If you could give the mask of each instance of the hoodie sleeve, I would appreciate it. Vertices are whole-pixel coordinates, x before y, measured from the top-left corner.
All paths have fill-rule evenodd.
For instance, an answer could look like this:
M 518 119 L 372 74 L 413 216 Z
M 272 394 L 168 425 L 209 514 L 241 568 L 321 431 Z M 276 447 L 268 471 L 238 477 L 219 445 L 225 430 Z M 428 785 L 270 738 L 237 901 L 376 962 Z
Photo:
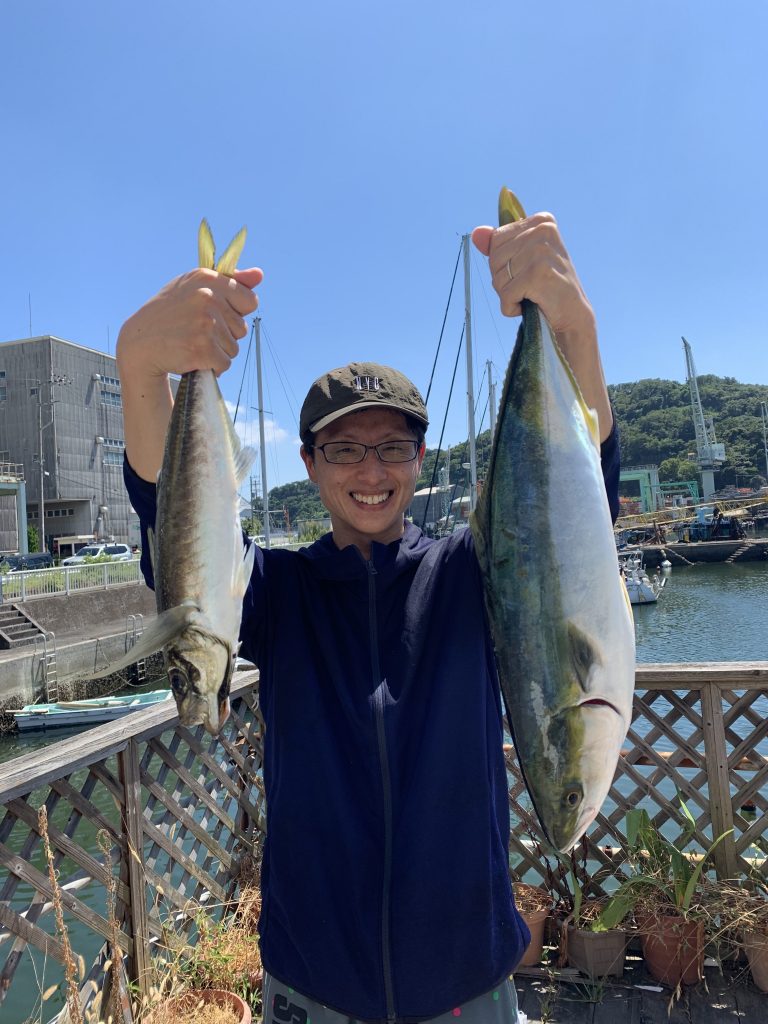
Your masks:
M 616 418 L 614 412 L 613 426 L 609 435 L 601 445 L 601 463 L 605 487 L 612 519 L 615 524 L 619 511 L 620 452 L 619 447 L 619 436 Z
M 154 529 L 156 514 L 156 485 L 145 480 L 137 475 L 124 454 L 123 467 L 123 477 L 131 505 L 139 517 L 141 537 L 141 550 L 140 567 L 146 583 L 148 587 L 154 590 L 154 580 L 147 529 Z

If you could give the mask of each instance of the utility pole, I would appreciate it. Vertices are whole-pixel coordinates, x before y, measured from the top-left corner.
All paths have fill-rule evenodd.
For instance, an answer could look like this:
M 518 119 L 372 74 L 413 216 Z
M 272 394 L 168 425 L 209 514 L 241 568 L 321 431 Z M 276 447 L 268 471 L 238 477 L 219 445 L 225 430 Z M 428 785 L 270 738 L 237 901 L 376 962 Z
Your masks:
M 492 445 L 495 432 L 496 412 L 496 384 L 492 378 L 492 364 L 490 360 L 487 360 L 488 387 L 489 401 L 489 415 L 491 443 Z
M 40 523 L 39 532 L 42 551 L 47 551 L 45 521 L 45 505 L 44 490 L 46 473 L 45 468 L 43 433 L 45 429 L 55 422 L 54 411 L 53 387 L 59 385 L 71 385 L 74 381 L 64 374 L 51 374 L 50 378 L 46 380 L 35 378 L 24 378 L 24 383 L 35 387 L 38 409 L 38 452 L 40 496 L 39 503 Z M 48 386 L 50 390 L 50 396 L 51 418 L 43 424 L 43 386 Z

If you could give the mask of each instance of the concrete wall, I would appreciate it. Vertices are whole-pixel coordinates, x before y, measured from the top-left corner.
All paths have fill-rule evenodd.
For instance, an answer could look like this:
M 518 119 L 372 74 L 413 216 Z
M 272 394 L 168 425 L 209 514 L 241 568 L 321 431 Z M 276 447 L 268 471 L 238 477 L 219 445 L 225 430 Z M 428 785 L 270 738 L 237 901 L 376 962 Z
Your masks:
M 110 661 L 119 658 L 127 649 L 127 615 L 144 615 L 144 627 L 156 616 L 155 595 L 142 583 L 83 593 L 30 600 L 20 605 L 37 623 L 56 635 L 56 661 L 61 697 L 71 699 L 112 692 L 125 682 L 127 673 L 86 684 L 87 677 Z M 3 655 L 0 659 L 0 711 L 20 707 L 42 697 L 41 646 L 36 647 L 31 645 Z M 162 654 L 151 660 L 155 675 L 161 670 Z
M 146 620 L 156 615 L 155 594 L 142 582 L 138 584 L 127 584 L 123 586 L 113 586 L 105 590 L 91 590 L 71 594 L 37 598 L 17 604 L 32 618 L 42 626 L 58 635 L 82 630 L 93 636 L 98 634 L 99 624 L 123 623 L 129 614 L 142 614 Z

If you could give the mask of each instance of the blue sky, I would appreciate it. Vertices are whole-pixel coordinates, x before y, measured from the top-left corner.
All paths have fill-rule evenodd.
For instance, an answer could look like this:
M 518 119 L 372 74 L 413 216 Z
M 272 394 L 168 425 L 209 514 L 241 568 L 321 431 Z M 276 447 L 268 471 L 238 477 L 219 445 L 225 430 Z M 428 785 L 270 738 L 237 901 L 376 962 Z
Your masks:
M 263 3 L 160 0 L 125 3 L 32 1 L 3 7 L 2 103 L 0 341 L 26 337 L 32 329 L 112 352 L 121 322 L 170 278 L 194 265 L 197 223 L 207 216 L 221 245 L 245 222 L 250 233 L 241 265 L 262 265 L 266 276 L 260 292 L 269 429 L 268 472 L 271 486 L 302 477 L 296 444 L 298 407 L 311 380 L 328 368 L 362 357 L 396 365 L 426 390 L 461 235 L 480 223 L 494 223 L 498 187 L 506 182 L 530 211 L 552 210 L 598 315 L 607 380 L 616 383 L 649 376 L 684 380 L 683 333 L 693 346 L 697 370 L 768 385 L 766 124 L 768 7 L 763 0 L 671 0 L 468 4 L 454 0 Z M 517 329 L 496 310 L 484 260 L 472 260 L 476 359 L 492 359 L 500 379 Z M 463 314 L 459 281 L 430 400 L 432 446 L 438 441 Z M 255 383 L 243 370 L 243 353 L 221 383 L 226 399 L 256 406 Z M 450 404 L 446 442 L 467 437 L 463 378 Z

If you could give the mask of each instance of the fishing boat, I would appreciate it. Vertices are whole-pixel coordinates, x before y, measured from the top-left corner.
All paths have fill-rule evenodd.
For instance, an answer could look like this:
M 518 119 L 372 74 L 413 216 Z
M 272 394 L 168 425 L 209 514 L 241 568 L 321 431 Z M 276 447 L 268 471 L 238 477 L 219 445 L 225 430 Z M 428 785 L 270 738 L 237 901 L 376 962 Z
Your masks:
M 107 696 L 98 698 L 26 705 L 22 709 L 11 712 L 20 731 L 43 730 L 61 727 L 91 726 L 112 721 L 132 712 L 158 704 L 170 699 L 171 693 L 168 688 L 139 694 L 131 694 L 123 696 Z
M 663 590 L 667 580 L 666 576 L 655 574 L 653 578 L 649 577 L 643 566 L 642 556 L 636 553 L 619 556 L 619 569 L 624 579 L 631 605 L 655 603 Z

